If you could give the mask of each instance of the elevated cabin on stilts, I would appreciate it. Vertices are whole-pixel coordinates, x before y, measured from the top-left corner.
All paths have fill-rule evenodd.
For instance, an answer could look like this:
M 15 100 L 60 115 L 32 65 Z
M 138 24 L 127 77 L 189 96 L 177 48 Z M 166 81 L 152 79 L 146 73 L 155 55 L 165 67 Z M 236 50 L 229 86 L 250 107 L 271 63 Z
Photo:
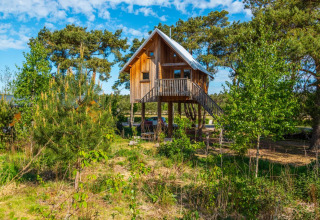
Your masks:
M 205 69 L 198 61 L 196 61 L 188 51 L 175 41 L 158 29 L 155 29 L 124 66 L 121 71 L 130 73 L 130 103 L 142 103 L 142 133 L 144 129 L 145 111 L 145 102 L 158 102 L 158 126 L 160 126 L 161 114 L 161 102 L 168 102 L 168 136 L 171 138 L 173 126 L 173 103 L 178 103 L 178 110 L 181 115 L 181 103 L 187 104 L 190 103 L 198 104 L 198 128 L 202 127 L 201 122 L 201 108 L 203 107 L 209 114 L 213 116 L 221 113 L 221 109 L 208 95 L 209 78 L 213 75 Z

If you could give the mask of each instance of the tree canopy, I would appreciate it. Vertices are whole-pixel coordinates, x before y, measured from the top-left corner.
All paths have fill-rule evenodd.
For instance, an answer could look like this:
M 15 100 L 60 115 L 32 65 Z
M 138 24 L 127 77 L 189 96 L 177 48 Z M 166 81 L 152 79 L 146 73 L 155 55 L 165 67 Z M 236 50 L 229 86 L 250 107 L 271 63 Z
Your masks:
M 121 51 L 127 50 L 127 39 L 122 39 L 121 36 L 122 31 L 118 29 L 115 33 L 105 30 L 94 30 L 88 31 L 87 28 L 74 25 L 67 25 L 66 27 L 60 30 L 51 31 L 44 27 L 38 34 L 38 38 L 49 51 L 49 57 L 52 63 L 60 70 L 64 73 L 70 68 L 77 68 L 81 62 L 84 67 L 92 77 L 93 82 L 98 72 L 101 80 L 108 80 L 110 76 L 111 67 L 116 63 L 120 61 L 122 56 Z M 32 38 L 30 42 L 35 41 Z

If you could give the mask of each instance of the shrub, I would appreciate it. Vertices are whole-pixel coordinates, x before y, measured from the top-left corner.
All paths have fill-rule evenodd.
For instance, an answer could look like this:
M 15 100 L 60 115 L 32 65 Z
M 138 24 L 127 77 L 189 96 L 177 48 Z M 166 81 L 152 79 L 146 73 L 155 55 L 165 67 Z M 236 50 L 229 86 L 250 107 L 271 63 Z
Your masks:
M 191 144 L 190 138 L 186 135 L 186 129 L 191 127 L 190 121 L 186 119 L 176 119 L 178 125 L 178 129 L 176 129 L 174 133 L 174 137 L 172 140 L 172 142 L 162 143 L 158 149 L 158 153 L 167 157 L 170 158 L 176 159 L 177 161 L 190 160 L 194 159 L 196 150 L 200 146 L 197 144 Z
M 44 157 L 47 158 L 47 165 L 51 167 L 55 166 L 66 167 L 71 165 L 71 169 L 77 170 L 75 185 L 77 187 L 77 180 L 80 179 L 80 171 L 84 166 L 88 166 L 90 161 L 94 159 L 95 155 L 102 155 L 109 147 L 114 137 L 114 131 L 115 125 L 110 108 L 102 109 L 95 99 L 97 96 L 95 85 L 88 83 L 84 75 L 80 74 L 76 76 L 69 72 L 66 77 L 58 76 L 50 81 L 49 89 L 49 93 L 42 93 L 37 104 L 33 119 L 34 139 L 40 148 L 44 148 Z
M 13 161 L 8 160 L 8 158 L 7 157 L 5 161 L 4 159 L 2 163 L 0 166 L 0 185 L 3 185 L 9 182 L 18 174 L 20 170 L 20 166 L 16 163 Z
M 5 143 L 12 139 L 13 131 L 12 127 L 9 127 L 9 124 L 13 122 L 14 115 L 17 113 L 17 109 L 10 106 L 10 104 L 1 97 L 0 98 L 0 149 L 3 148 L 5 148 Z

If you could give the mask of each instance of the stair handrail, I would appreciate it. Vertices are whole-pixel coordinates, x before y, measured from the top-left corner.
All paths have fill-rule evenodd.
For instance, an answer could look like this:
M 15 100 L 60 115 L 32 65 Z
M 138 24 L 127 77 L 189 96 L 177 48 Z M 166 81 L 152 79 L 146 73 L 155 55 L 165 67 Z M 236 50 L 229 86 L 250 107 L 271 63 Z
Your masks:
M 216 111 L 214 112 L 218 115 L 222 114 L 223 112 L 222 108 L 206 93 L 204 91 L 199 85 L 190 80 L 191 86 L 192 84 L 191 93 L 192 99 L 194 99 L 200 103 L 207 111 L 207 112 L 213 116 L 213 112 L 215 108 Z M 197 90 L 198 93 L 197 94 L 195 90 Z M 211 107 L 209 106 L 211 103 Z

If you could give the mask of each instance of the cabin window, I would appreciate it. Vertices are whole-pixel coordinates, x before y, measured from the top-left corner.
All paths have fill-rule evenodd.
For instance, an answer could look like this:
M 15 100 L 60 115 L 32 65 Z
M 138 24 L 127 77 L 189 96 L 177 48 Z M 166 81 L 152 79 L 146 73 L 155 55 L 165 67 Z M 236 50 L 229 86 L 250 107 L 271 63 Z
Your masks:
M 174 78 L 181 78 L 181 70 L 174 70 Z
M 143 80 L 149 80 L 149 72 L 144 72 L 142 73 L 143 77 Z
M 154 52 L 153 51 L 149 51 L 149 57 L 154 57 Z
M 184 78 L 186 78 L 190 79 L 191 77 L 191 70 L 189 69 L 184 69 Z
M 173 53 L 173 57 L 177 57 L 176 53 Z

